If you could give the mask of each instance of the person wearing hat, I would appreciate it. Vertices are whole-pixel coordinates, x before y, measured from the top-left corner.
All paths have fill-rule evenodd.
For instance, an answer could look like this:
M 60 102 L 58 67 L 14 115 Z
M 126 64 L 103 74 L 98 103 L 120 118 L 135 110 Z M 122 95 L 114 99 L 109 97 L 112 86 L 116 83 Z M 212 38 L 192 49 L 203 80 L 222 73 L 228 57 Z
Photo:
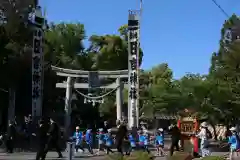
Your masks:
M 230 150 L 229 159 L 232 160 L 233 158 L 234 156 L 235 158 L 235 152 L 237 157 L 238 156 L 237 152 L 239 151 L 240 147 L 240 140 L 238 135 L 236 131 L 236 128 L 235 127 L 231 127 L 230 130 L 232 134 L 229 138 L 228 142 L 230 145 Z
M 132 132 L 134 131 L 130 132 L 129 131 L 128 138 L 128 139 L 130 143 L 128 150 L 127 156 L 128 155 L 130 155 L 132 151 L 136 150 L 137 144 L 136 146 L 137 140 L 135 135 L 134 137 L 135 133 Z
M 141 131 L 138 138 L 139 138 L 138 141 L 139 149 L 143 150 L 144 151 L 148 151 L 146 152 L 150 153 L 150 150 L 148 148 L 148 136 L 142 129 Z
M 100 128 L 98 134 L 97 132 L 98 144 L 98 150 L 97 154 L 100 154 L 100 151 L 104 150 L 104 135 L 105 135 L 103 131 L 103 128 Z
M 83 138 L 83 134 L 80 130 L 80 127 L 78 126 L 76 126 L 76 131 L 74 133 L 73 137 L 72 137 L 75 141 L 75 150 L 77 153 L 79 148 L 80 149 L 84 152 L 84 148 L 82 147 L 82 143 L 83 139 L 81 138 Z
M 165 155 L 164 148 L 164 132 L 162 131 L 165 131 L 161 128 L 159 128 L 156 134 L 155 139 L 155 144 L 157 152 L 157 156 L 161 155 L 159 156 L 161 156 Z
M 113 153 L 112 149 L 111 149 L 114 142 L 114 138 L 113 138 L 111 129 L 108 129 L 106 134 L 105 135 L 104 140 L 105 138 L 106 145 L 105 143 L 106 147 L 106 153 L 109 154 L 109 152 Z
M 195 136 L 197 137 L 201 140 L 200 144 L 201 154 L 202 157 L 205 157 L 210 155 L 209 144 L 209 139 L 211 138 L 210 131 L 208 129 L 208 124 L 206 122 L 202 122 L 204 123 L 201 123 L 200 128 L 200 132 Z
M 86 131 L 85 139 L 87 146 L 89 152 L 93 155 L 94 154 L 93 151 L 92 147 L 93 145 L 93 138 L 92 129 L 90 128 L 89 127 Z

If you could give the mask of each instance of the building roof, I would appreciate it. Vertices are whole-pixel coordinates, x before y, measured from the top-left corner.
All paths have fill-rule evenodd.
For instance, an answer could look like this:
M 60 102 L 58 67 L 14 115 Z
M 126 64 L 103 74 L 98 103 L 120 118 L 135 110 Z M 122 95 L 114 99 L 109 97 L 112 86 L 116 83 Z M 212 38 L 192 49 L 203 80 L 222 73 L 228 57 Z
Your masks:
M 179 116 L 175 115 L 172 115 L 168 114 L 170 115 L 166 114 L 159 114 L 155 115 L 156 119 L 169 120 L 175 120 L 179 119 Z

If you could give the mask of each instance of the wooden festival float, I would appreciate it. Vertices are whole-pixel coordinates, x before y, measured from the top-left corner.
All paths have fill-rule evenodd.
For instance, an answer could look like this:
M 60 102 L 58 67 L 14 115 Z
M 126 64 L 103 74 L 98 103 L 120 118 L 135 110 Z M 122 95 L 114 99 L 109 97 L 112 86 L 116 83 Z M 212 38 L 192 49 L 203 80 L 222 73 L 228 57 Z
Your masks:
M 194 155 L 198 155 L 199 149 L 199 140 L 195 135 L 199 130 L 199 122 L 198 118 L 193 114 L 196 113 L 192 110 L 185 109 L 183 112 L 180 112 L 179 117 L 177 124 L 181 132 L 181 136 L 180 145 L 181 149 L 185 150 L 187 146 L 183 146 L 185 145 L 190 144 L 192 145 L 192 150 Z

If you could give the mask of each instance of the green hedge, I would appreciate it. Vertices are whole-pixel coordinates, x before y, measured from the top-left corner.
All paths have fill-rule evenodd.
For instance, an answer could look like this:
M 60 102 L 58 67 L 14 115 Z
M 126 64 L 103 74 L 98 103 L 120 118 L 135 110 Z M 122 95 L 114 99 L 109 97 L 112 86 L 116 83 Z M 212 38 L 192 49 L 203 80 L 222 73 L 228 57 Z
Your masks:
M 225 158 L 224 157 L 216 156 L 210 156 L 202 158 L 202 160 L 225 160 Z
M 130 153 L 132 154 L 129 156 L 123 156 L 115 154 L 111 155 L 108 155 L 108 158 L 106 159 L 111 160 L 153 160 L 154 158 L 155 157 L 151 154 L 146 153 L 148 152 L 137 151 L 137 152 Z
M 173 152 L 175 153 L 171 156 L 169 156 L 168 155 L 167 160 L 192 160 L 193 158 L 193 157 L 190 153 L 186 152 Z

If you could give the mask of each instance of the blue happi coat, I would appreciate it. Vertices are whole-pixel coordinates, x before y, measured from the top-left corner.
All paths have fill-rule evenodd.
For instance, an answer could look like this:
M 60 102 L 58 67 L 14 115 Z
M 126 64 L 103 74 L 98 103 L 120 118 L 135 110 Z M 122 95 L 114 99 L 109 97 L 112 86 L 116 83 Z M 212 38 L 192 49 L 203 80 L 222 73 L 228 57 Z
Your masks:
M 104 140 L 105 134 L 103 132 L 99 132 L 97 135 L 98 140 L 98 144 L 104 144 Z
M 147 135 L 139 135 L 139 145 L 142 146 L 148 145 L 148 139 Z
M 156 135 L 155 140 L 155 144 L 158 145 L 164 145 L 164 135 L 162 134 L 158 135 Z
M 75 145 L 81 145 L 82 143 L 82 139 L 83 133 L 79 131 L 80 132 L 74 132 L 73 137 L 73 138 L 75 141 Z
M 85 140 L 87 144 L 92 144 L 93 142 L 93 136 L 91 130 L 92 129 L 89 129 L 86 131 Z
M 236 150 L 240 148 L 240 144 L 239 139 L 238 139 L 236 134 L 233 134 L 233 135 L 229 137 L 228 143 L 230 144 L 230 148 Z
M 131 147 L 136 147 L 136 142 L 132 134 L 131 133 L 128 137 L 128 138 L 130 142 Z
M 106 133 L 108 134 L 105 134 L 104 141 L 105 139 L 106 146 L 110 147 L 111 146 L 113 145 L 114 141 L 113 142 L 113 137 L 110 133 Z

